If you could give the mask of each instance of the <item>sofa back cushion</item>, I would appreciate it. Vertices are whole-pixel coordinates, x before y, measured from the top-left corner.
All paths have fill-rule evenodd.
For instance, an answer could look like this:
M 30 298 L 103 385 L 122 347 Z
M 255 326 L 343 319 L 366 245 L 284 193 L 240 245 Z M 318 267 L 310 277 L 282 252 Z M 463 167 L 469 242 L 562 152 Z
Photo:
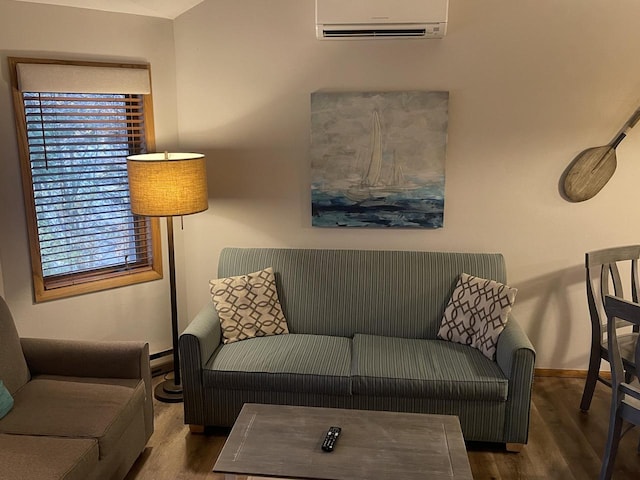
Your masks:
M 410 338 L 435 339 L 441 322 L 443 312 L 461 272 L 506 283 L 505 262 L 501 254 L 391 251 L 302 249 L 226 248 L 221 253 L 218 266 L 218 277 L 226 277 L 248 273 L 273 266 L 281 305 L 291 333 L 306 333 L 352 337 L 355 333 Z
M 27 382 L 30 380 L 30 374 L 21 346 L 19 337 L 10 311 L 4 299 L 0 296 L 0 378 L 4 383 L 9 392 L 13 394 Z

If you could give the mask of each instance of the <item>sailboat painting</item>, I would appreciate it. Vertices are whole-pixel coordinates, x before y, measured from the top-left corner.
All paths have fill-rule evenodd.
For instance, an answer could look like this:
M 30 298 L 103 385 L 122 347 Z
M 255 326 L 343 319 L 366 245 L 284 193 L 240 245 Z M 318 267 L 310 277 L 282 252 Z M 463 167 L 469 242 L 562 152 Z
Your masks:
M 406 92 L 316 92 L 311 94 L 311 169 L 312 225 L 319 227 L 345 227 L 442 228 L 444 219 L 444 180 L 448 117 L 448 92 L 410 91 Z

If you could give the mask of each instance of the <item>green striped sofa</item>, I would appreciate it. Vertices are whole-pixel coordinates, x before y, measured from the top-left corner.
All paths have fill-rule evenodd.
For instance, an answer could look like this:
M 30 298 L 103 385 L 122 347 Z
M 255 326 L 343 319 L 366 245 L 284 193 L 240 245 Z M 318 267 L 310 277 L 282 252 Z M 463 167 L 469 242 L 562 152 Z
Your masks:
M 458 415 L 466 441 L 502 442 L 516 450 L 527 442 L 535 351 L 521 327 L 512 317 L 500 337 L 495 362 L 473 348 L 436 338 L 445 306 L 461 272 L 506 283 L 505 263 L 501 254 L 307 249 L 227 248 L 220 253 L 217 278 L 245 274 L 272 266 L 275 272 L 279 298 L 290 330 L 289 334 L 256 338 L 223 345 L 219 320 L 212 302 L 204 307 L 180 336 L 179 345 L 183 378 L 185 423 L 195 426 L 231 426 L 245 402 L 400 411 Z

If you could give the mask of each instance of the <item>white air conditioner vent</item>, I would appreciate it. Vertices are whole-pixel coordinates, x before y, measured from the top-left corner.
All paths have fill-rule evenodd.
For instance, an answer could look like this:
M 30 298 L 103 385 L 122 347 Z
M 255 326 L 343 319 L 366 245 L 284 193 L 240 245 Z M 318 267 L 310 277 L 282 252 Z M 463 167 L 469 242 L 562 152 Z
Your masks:
M 448 17 L 448 0 L 316 0 L 316 33 L 318 39 L 357 39 L 442 38 L 446 33 Z

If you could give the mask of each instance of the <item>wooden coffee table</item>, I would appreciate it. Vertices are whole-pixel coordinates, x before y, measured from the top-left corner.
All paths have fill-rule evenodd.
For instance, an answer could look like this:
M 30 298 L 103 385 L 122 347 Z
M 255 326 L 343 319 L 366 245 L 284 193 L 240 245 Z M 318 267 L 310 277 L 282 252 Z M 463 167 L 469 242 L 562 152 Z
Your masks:
M 245 404 L 214 466 L 213 472 L 224 473 L 226 479 L 234 479 L 239 475 L 293 479 L 340 480 L 426 479 L 435 480 L 445 479 L 466 480 L 473 479 L 458 418 L 453 416 L 274 405 Z M 343 428 L 333 452 L 326 453 L 320 448 L 326 432 L 331 425 Z

